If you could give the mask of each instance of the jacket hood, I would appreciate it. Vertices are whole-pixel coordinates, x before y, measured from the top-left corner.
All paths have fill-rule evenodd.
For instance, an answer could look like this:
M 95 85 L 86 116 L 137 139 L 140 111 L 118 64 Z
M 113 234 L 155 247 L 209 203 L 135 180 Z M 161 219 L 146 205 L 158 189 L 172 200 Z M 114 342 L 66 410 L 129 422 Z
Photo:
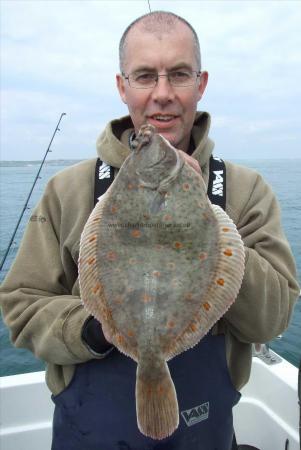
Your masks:
M 129 115 L 121 118 L 110 121 L 97 140 L 96 146 L 97 148 L 97 153 L 100 159 L 109 165 L 119 169 L 131 151 L 129 145 L 129 137 L 134 128 L 132 121 Z M 195 145 L 195 149 L 192 155 L 195 159 L 197 159 L 202 169 L 204 170 L 212 152 L 214 145 L 213 141 L 208 136 L 211 121 L 210 116 L 207 112 L 197 112 L 192 130 L 192 135 Z

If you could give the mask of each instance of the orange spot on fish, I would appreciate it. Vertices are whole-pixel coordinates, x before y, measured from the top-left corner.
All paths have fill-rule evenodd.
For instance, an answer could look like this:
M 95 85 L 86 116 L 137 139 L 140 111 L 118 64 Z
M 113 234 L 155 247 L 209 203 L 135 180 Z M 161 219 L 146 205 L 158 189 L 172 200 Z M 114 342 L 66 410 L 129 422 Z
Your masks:
M 129 337 L 134 337 L 135 335 L 134 331 L 130 329 L 129 331 L 128 329 L 128 333 L 127 333 Z
M 120 345 L 122 345 L 124 342 L 124 338 L 121 334 L 117 334 L 116 339 L 117 343 Z
M 160 397 L 161 396 L 165 393 L 165 390 L 162 385 L 159 385 L 157 389 L 157 391 Z
M 134 188 L 133 184 L 129 183 L 127 186 L 128 189 L 131 190 Z
M 92 242 L 96 240 L 96 235 L 94 235 L 89 238 L 89 242 Z
M 91 265 L 94 263 L 95 263 L 96 259 L 95 257 L 90 257 L 87 261 L 88 264 Z
M 160 277 L 161 275 L 162 274 L 158 271 L 153 271 L 153 275 L 156 277 Z
M 228 249 L 225 250 L 224 253 L 226 256 L 232 256 L 233 255 L 232 250 L 228 248 Z
M 204 211 L 203 216 L 204 221 L 209 222 L 211 221 L 211 218 L 207 212 L 205 212 Z
M 210 304 L 207 302 L 206 301 L 203 305 L 203 308 L 207 311 L 211 308 Z
M 121 305 L 123 303 L 123 299 L 122 296 L 117 296 L 114 301 L 115 304 Z
M 110 251 L 106 254 L 106 258 L 110 261 L 115 261 L 117 259 L 117 255 L 116 252 L 112 251 Z
M 143 294 L 142 299 L 143 302 L 146 303 L 150 302 L 152 299 L 152 297 L 151 296 L 147 294 Z
M 92 288 L 92 293 L 95 294 L 101 289 L 101 285 L 102 284 L 98 283 L 93 287 L 95 288 Z
M 128 261 L 130 265 L 132 265 L 137 264 L 137 260 L 134 258 L 130 258 Z
M 102 314 L 104 319 L 104 320 L 108 321 L 112 320 L 112 314 L 110 309 L 104 309 Z
M 150 396 L 151 396 L 152 392 L 152 388 L 149 384 L 149 386 L 147 386 L 146 391 L 147 395 Z
M 216 283 L 221 286 L 225 286 L 224 285 L 225 282 L 223 278 L 220 278 L 216 280 Z
M 188 292 L 185 296 L 184 299 L 189 301 L 193 299 L 193 297 L 192 293 Z
M 140 238 L 141 236 L 141 231 L 136 229 L 135 229 L 131 231 L 131 236 L 135 238 Z
M 181 242 L 177 241 L 175 242 L 174 243 L 174 247 L 177 249 L 179 249 L 183 247 L 183 244 Z
M 171 320 L 167 322 L 167 327 L 170 328 L 174 328 L 175 324 L 175 322 Z
M 230 228 L 226 227 L 222 228 L 222 231 L 225 232 L 229 232 L 230 230 Z
M 207 259 L 208 255 L 206 252 L 201 252 L 199 255 L 199 259 L 202 261 Z
M 114 205 L 112 205 L 111 208 L 111 213 L 115 214 L 117 211 L 117 207 Z
M 163 220 L 166 221 L 171 221 L 172 220 L 172 216 L 169 214 L 167 214 L 163 216 Z
M 197 331 L 197 327 L 193 322 L 190 326 L 190 330 L 193 332 L 196 332 Z
M 182 185 L 182 189 L 185 191 L 191 190 L 190 189 L 190 184 L 189 183 L 185 183 Z

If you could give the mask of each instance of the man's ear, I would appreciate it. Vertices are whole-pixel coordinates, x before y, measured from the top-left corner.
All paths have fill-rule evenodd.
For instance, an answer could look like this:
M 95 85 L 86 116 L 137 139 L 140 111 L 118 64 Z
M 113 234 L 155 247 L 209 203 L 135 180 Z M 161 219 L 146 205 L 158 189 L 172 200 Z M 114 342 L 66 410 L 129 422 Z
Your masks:
M 116 77 L 116 82 L 119 93 L 122 100 L 125 104 L 127 104 L 126 100 L 125 87 L 125 81 L 121 74 L 117 74 Z
M 202 97 L 207 85 L 208 81 L 208 72 L 206 71 L 202 71 L 200 75 L 200 82 L 198 88 L 199 93 L 199 97 L 198 99 L 199 101 Z

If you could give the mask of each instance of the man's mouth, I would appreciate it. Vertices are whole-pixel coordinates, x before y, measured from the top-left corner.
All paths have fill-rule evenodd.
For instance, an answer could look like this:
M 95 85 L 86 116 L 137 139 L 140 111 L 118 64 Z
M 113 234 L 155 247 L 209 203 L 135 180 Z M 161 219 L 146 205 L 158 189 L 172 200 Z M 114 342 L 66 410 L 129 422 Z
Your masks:
M 175 123 L 179 116 L 178 115 L 168 114 L 161 114 L 157 113 L 159 114 L 154 114 L 150 116 L 148 116 L 147 121 L 151 124 L 158 128 L 163 130 L 163 129 L 171 127 L 176 124 Z
M 152 119 L 164 122 L 167 122 L 172 120 L 178 116 L 171 115 L 167 115 L 155 114 L 157 115 L 152 115 L 151 117 Z

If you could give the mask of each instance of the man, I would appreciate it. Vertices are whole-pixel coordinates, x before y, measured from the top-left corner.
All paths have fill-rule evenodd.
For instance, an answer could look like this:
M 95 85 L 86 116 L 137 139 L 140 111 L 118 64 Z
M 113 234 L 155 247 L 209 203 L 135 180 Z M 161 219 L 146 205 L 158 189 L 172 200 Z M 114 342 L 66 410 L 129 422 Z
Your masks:
M 2 303 L 4 320 L 11 330 L 11 338 L 16 346 L 28 348 L 47 363 L 46 379 L 56 405 L 53 429 L 53 450 L 174 449 L 230 450 L 233 435 L 232 408 L 239 399 L 238 391 L 248 380 L 251 362 L 251 342 L 268 342 L 287 327 L 299 291 L 292 254 L 281 227 L 278 203 L 268 185 L 254 171 L 226 162 L 227 190 L 226 212 L 236 224 L 245 244 L 246 262 L 244 279 L 236 302 L 199 345 L 169 361 L 170 371 L 176 386 L 181 415 L 179 429 L 170 437 L 158 442 L 145 437 L 137 429 L 134 401 L 135 363 L 121 354 L 105 340 L 99 323 L 88 315 L 81 304 L 77 273 L 77 266 L 80 235 L 93 207 L 95 160 L 83 162 L 60 173 L 50 180 L 43 197 L 33 214 L 43 216 L 47 220 L 29 222 L 19 253 L 2 287 Z M 150 123 L 178 149 L 189 164 L 202 174 L 208 184 L 209 162 L 214 143 L 208 138 L 210 119 L 208 113 L 195 113 L 207 84 L 208 74 L 201 71 L 199 44 L 194 30 L 184 20 L 170 13 L 155 12 L 138 19 L 126 29 L 120 44 L 120 72 L 117 76 L 117 85 L 122 101 L 127 104 L 130 116 L 110 122 L 98 140 L 97 148 L 100 159 L 117 170 L 129 154 L 132 140 L 142 124 Z

